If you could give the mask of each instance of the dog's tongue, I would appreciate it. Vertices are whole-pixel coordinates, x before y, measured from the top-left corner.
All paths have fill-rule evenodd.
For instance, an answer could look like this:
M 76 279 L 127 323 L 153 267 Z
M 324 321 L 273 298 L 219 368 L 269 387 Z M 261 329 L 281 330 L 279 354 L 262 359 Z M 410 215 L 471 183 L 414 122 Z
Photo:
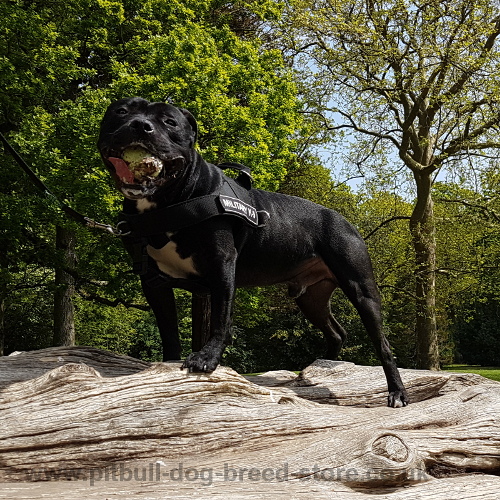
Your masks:
M 130 171 L 126 162 L 120 158 L 111 157 L 107 159 L 113 164 L 115 169 L 117 176 L 123 181 L 131 185 L 134 181 L 134 173 Z

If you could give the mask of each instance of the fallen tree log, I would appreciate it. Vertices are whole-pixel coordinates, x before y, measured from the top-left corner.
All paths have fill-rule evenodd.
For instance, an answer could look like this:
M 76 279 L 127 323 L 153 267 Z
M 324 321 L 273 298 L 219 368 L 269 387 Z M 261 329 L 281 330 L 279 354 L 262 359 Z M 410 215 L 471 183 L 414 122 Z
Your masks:
M 282 371 L 265 373 L 265 374 L 246 378 L 256 384 L 269 387 L 280 387 L 289 393 L 315 402 L 345 406 L 370 407 L 378 407 L 386 404 L 387 398 L 387 389 L 385 377 L 382 367 L 359 366 L 349 362 L 337 362 L 326 360 L 318 360 L 303 370 L 298 376 L 293 372 Z M 401 376 L 412 403 L 423 401 L 474 385 L 490 382 L 480 375 L 445 372 L 432 372 L 425 370 L 414 370 L 400 369 Z
M 373 497 L 369 492 L 355 491 L 337 482 L 327 482 L 312 484 L 289 481 L 281 484 L 256 482 L 252 484 L 233 482 L 214 482 L 209 486 L 201 488 L 186 481 L 173 486 L 166 483 L 154 482 L 122 481 L 96 483 L 92 486 L 84 482 L 4 483 L 0 492 L 0 499 L 17 500 L 15 499 L 33 500 L 61 498 L 65 500 L 111 500 L 122 499 L 173 500 L 190 500 L 197 498 L 216 500 L 284 500 L 299 499 L 330 500 L 334 499 L 345 500 L 429 500 L 498 500 L 499 483 L 498 478 L 491 476 L 468 476 L 444 479 L 388 490 Z
M 211 374 L 192 374 L 180 369 L 180 363 L 148 363 L 90 348 L 53 348 L 0 359 L 0 464 L 1 498 L 41 498 L 40 491 L 69 491 L 67 498 L 81 498 L 85 484 L 109 498 L 129 498 L 148 484 L 144 498 L 182 498 L 201 490 L 204 498 L 248 498 L 253 491 L 253 498 L 281 498 L 307 494 L 322 498 L 342 490 L 342 498 L 364 498 L 371 493 L 378 498 L 405 499 L 408 491 L 436 499 L 470 498 L 480 488 L 480 499 L 499 499 L 500 483 L 500 384 L 472 375 L 403 370 L 402 374 L 414 403 L 403 409 L 385 408 L 386 388 L 381 369 L 320 360 L 297 376 L 289 372 L 274 372 L 246 379 L 229 368 L 221 367 Z M 74 483 L 33 483 L 54 479 L 76 479 Z

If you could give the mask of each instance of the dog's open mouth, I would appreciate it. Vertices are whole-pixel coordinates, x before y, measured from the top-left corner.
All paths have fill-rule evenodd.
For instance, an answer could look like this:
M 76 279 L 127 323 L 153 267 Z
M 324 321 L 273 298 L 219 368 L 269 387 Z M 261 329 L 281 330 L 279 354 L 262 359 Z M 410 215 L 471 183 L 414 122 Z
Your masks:
M 145 186 L 160 178 L 168 178 L 175 177 L 183 165 L 183 159 L 181 156 L 163 160 L 155 156 L 149 151 L 143 147 L 138 145 L 133 145 L 126 148 L 121 152 L 120 157 L 116 156 L 110 156 L 106 159 L 113 165 L 117 178 L 124 184 Z
M 163 164 L 161 160 L 152 155 L 149 151 L 139 146 L 130 146 L 122 151 L 121 158 L 113 157 L 108 158 L 109 162 L 114 166 L 116 174 L 122 183 L 130 184 L 137 183 L 141 184 L 158 177 L 163 168 Z

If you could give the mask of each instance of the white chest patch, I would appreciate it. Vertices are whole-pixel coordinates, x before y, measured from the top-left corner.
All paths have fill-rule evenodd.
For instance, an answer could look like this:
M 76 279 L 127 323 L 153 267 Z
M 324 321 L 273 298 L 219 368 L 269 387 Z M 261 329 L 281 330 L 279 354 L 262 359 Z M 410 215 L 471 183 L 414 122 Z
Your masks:
M 156 203 L 148 201 L 145 197 L 140 199 L 136 200 L 136 205 L 137 209 L 141 215 L 145 211 L 156 207 Z
M 147 252 L 156 262 L 160 270 L 173 278 L 186 278 L 190 275 L 198 275 L 191 257 L 183 259 L 177 251 L 177 244 L 171 241 L 160 249 L 156 249 L 148 244 L 147 248 Z

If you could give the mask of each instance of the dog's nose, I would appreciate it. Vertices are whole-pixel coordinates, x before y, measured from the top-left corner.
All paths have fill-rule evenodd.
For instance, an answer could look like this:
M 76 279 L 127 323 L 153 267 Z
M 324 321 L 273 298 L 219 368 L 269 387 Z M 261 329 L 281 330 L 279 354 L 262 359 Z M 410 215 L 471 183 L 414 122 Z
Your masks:
M 150 133 L 154 132 L 154 125 L 148 120 L 144 118 L 136 118 L 130 123 L 130 127 L 140 132 L 143 132 Z

